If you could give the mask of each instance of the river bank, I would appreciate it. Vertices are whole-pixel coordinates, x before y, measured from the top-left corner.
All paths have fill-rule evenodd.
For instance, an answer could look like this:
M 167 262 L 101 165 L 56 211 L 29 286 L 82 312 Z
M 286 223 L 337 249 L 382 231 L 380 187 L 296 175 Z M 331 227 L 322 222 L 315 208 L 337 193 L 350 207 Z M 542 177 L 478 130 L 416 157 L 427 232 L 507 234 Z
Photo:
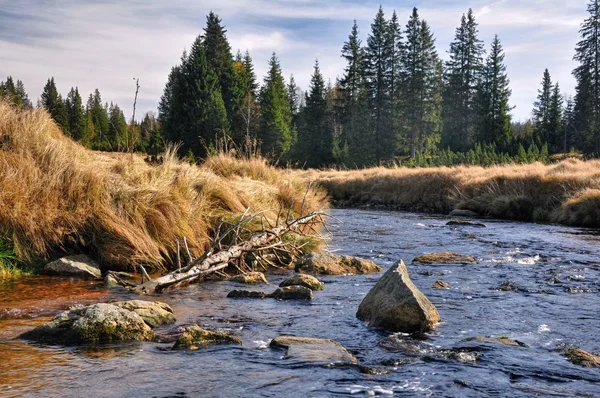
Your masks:
M 575 159 L 569 159 L 552 165 L 534 164 L 487 167 L 469 166 L 430 168 L 375 168 L 360 170 L 336 171 L 323 171 L 311 170 L 297 173 L 303 178 L 317 183 L 326 189 L 335 206 L 349 208 L 372 208 L 443 214 L 447 214 L 455 209 L 470 210 L 484 217 L 522 221 L 531 221 L 543 223 L 555 223 L 574 226 L 600 227 L 600 161 L 583 161 Z
M 44 263 L 67 254 L 85 253 L 101 264 L 103 270 L 134 270 L 139 264 L 156 271 L 175 267 L 177 253 L 176 241 L 186 238 L 192 257 L 197 258 L 204 253 L 220 224 L 234 222 L 246 211 L 259 212 L 273 222 L 284 212 L 292 217 L 328 207 L 323 190 L 310 187 L 301 179 L 270 166 L 265 159 L 239 159 L 224 155 L 213 156 L 199 167 L 178 159 L 174 148 L 168 149 L 155 164 L 149 164 L 141 155 L 92 151 L 66 137 L 43 109 L 18 110 L 0 100 L 0 275 L 14 272 L 14 268 Z

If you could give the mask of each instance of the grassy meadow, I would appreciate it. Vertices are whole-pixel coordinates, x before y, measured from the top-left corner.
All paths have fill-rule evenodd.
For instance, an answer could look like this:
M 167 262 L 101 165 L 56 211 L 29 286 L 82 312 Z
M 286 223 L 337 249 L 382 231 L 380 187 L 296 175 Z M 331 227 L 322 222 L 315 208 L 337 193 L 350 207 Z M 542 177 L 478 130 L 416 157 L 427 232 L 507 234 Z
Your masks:
M 584 161 L 576 159 L 568 159 L 558 163 L 546 165 L 540 163 L 489 167 L 466 166 L 431 168 L 373 168 L 361 170 L 338 171 L 334 170 L 298 172 L 300 176 L 310 181 L 314 181 L 326 189 L 335 205 L 343 207 L 369 207 L 446 214 L 454 209 L 471 210 L 483 216 L 513 220 L 557 223 L 576 226 L 600 227 L 600 160 Z
M 88 253 L 108 269 L 131 270 L 139 263 L 155 270 L 164 269 L 173 265 L 176 254 L 176 240 L 186 236 L 193 256 L 199 256 L 207 248 L 218 224 L 223 220 L 233 220 L 249 208 L 253 211 L 265 211 L 268 218 L 275 219 L 280 208 L 292 207 L 292 214 L 322 209 L 328 205 L 322 190 L 308 187 L 302 178 L 269 166 L 264 159 L 241 160 L 225 155 L 214 156 L 198 167 L 177 159 L 174 150 L 166 151 L 160 164 L 150 165 L 141 155 L 90 151 L 66 137 L 43 109 L 20 111 L 0 100 L 0 276 L 14 273 L 15 265 L 39 263 L 70 253 Z

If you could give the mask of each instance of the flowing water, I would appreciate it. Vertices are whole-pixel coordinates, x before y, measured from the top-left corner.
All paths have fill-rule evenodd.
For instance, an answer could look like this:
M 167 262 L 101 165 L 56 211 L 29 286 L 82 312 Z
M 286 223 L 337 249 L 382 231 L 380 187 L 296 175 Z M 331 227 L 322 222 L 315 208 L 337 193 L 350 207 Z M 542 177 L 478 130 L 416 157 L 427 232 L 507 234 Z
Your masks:
M 192 352 L 168 350 L 168 343 L 127 343 L 90 347 L 61 347 L 37 345 L 14 339 L 17 335 L 49 319 L 54 314 L 73 305 L 133 298 L 124 293 L 110 292 L 97 283 L 57 278 L 38 277 L 0 282 L 0 396 L 79 397 L 172 397 L 217 396 L 311 397 L 392 395 L 400 396 L 600 396 L 600 371 L 570 364 L 559 351 L 569 344 L 593 352 L 600 352 L 600 261 L 600 238 L 594 230 L 487 220 L 488 228 L 446 227 L 447 218 L 405 213 L 333 209 L 331 251 L 369 258 L 386 269 L 401 258 L 407 263 L 413 281 L 437 307 L 443 321 L 433 333 L 417 338 L 400 335 L 391 337 L 383 331 L 367 327 L 355 317 L 357 306 L 381 275 L 324 277 L 325 287 L 310 303 L 226 299 L 227 292 L 240 287 L 226 281 L 193 285 L 155 298 L 174 306 L 178 327 L 198 322 L 203 327 L 228 331 L 242 339 L 243 346 L 217 346 Z M 268 342 L 278 334 L 337 339 L 355 355 L 363 367 L 335 367 L 285 358 L 283 351 L 268 348 Z M 419 254 L 452 251 L 477 257 L 477 265 L 419 265 L 410 263 Z M 504 336 L 524 342 L 527 347 L 463 341 L 472 336 Z M 261 289 L 271 291 L 286 276 L 270 275 L 271 285 Z M 451 289 L 439 290 L 431 288 L 436 279 L 450 283 Z

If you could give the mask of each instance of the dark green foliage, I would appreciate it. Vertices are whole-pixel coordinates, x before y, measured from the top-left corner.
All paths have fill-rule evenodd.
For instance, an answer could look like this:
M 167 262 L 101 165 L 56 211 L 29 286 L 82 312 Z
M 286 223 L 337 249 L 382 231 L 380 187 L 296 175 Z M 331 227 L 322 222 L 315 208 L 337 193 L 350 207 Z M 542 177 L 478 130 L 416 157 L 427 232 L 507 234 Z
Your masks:
M 509 86 L 509 81 L 504 63 L 505 56 L 503 48 L 497 35 L 496 35 L 491 45 L 490 53 L 483 68 L 481 84 L 478 93 L 479 103 L 478 105 L 480 114 L 479 118 L 480 124 L 478 141 L 497 144 L 500 148 L 507 148 L 511 140 L 511 121 L 509 100 L 511 93 Z
M 86 125 L 86 117 L 81 95 L 79 93 L 78 88 L 71 88 L 68 94 L 65 102 L 66 104 L 69 127 L 70 135 L 74 140 L 81 141 L 85 139 Z
M 127 142 L 128 126 L 123 113 L 119 107 L 111 102 L 108 113 L 109 115 L 109 124 L 107 141 L 111 144 L 112 150 L 121 151 L 127 150 Z
M 274 52 L 269 62 L 269 70 L 260 93 L 259 100 L 262 112 L 260 128 L 258 137 L 261 144 L 262 152 L 267 155 L 279 160 L 289 152 L 294 140 L 292 125 L 292 115 L 286 86 L 283 78 L 279 61 Z
M 33 107 L 31 102 L 25 90 L 23 82 L 21 80 L 17 80 L 16 85 L 12 77 L 13 76 L 8 76 L 5 82 L 0 81 L 0 98 L 8 98 L 11 103 L 15 106 L 22 109 L 32 109 Z
M 449 146 L 453 149 L 464 151 L 471 147 L 474 141 L 477 124 L 477 106 L 476 97 L 481 78 L 483 66 L 483 44 L 478 38 L 478 27 L 471 9 L 469 9 L 468 14 L 462 16 L 461 24 L 456 30 L 456 36 L 450 47 L 449 54 L 451 59 L 446 63 L 445 80 L 446 84 L 444 96 L 444 121 L 442 141 L 444 146 Z
M 93 94 L 90 94 L 86 107 L 86 111 L 88 115 L 88 123 L 85 135 L 90 141 L 91 144 L 94 149 L 107 150 L 116 150 L 113 145 L 113 143 L 109 141 L 109 129 L 108 106 L 103 106 L 100 93 L 98 89 L 96 89 Z
M 61 96 L 58 92 L 53 77 L 47 80 L 47 82 L 43 90 L 40 103 L 50 114 L 53 119 L 66 135 L 69 135 L 69 123 L 66 105 Z

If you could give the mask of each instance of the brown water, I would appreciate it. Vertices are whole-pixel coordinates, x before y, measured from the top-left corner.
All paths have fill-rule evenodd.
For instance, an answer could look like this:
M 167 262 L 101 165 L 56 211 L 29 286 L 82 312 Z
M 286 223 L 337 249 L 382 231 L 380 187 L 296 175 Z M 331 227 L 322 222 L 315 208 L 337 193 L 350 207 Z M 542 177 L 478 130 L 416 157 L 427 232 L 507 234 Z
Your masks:
M 446 218 L 404 213 L 336 210 L 330 247 L 335 251 L 370 258 L 385 268 L 402 258 L 406 261 L 414 283 L 437 305 L 443 321 L 425 340 L 398 335 L 389 342 L 386 332 L 369 328 L 355 318 L 355 309 L 380 276 L 323 277 L 326 289 L 308 303 L 226 299 L 227 292 L 238 287 L 229 281 L 194 285 L 150 299 L 158 299 L 172 305 L 179 322 L 158 332 L 198 322 L 201 326 L 232 332 L 244 342 L 243 346 L 219 346 L 193 352 L 170 351 L 167 343 L 126 343 L 89 347 L 58 347 L 35 345 L 13 338 L 72 305 L 134 298 L 126 293 L 107 290 L 97 283 L 57 278 L 36 277 L 0 282 L 0 397 L 182 397 L 211 396 L 320 397 L 353 395 L 436 396 L 600 396 L 600 372 L 571 364 L 559 352 L 566 343 L 600 353 L 600 294 L 600 242 L 597 231 L 544 225 L 488 221 L 488 228 L 446 228 Z M 282 357 L 284 352 L 266 347 L 270 339 L 283 334 L 337 339 L 359 358 L 359 364 L 383 371 L 377 375 L 364 374 L 357 368 L 335 368 Z M 480 261 L 476 264 L 439 266 L 411 264 L 411 259 L 420 254 L 447 250 L 472 255 Z M 529 347 L 511 347 L 482 343 L 464 342 L 464 338 L 478 335 L 507 336 L 525 342 Z M 478 355 L 476 362 L 462 362 L 438 354 L 455 350 Z M 286 275 L 270 275 L 271 286 L 260 288 L 271 292 Z M 440 278 L 452 286 L 450 290 L 434 290 L 431 285 Z M 512 285 L 512 291 L 501 291 L 498 287 Z

